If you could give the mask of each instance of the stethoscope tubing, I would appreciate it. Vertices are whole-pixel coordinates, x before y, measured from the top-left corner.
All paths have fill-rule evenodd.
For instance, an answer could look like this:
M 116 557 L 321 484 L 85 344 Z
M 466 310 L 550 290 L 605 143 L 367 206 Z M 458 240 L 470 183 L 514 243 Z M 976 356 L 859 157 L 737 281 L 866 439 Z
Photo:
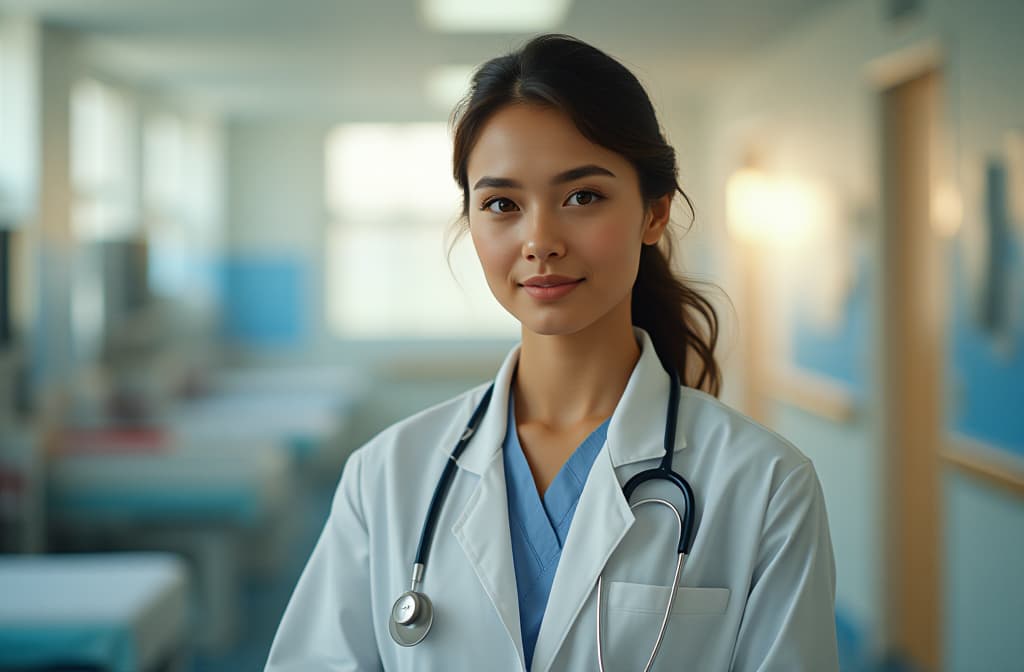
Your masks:
M 667 480 L 679 489 L 683 497 L 686 513 L 682 518 L 678 549 L 678 553 L 689 555 L 692 545 L 695 520 L 695 498 L 693 490 L 688 481 L 672 469 L 678 416 L 680 386 L 677 374 L 673 369 L 668 369 L 671 381 L 664 439 L 664 453 L 661 463 L 657 468 L 641 471 L 630 478 L 622 488 L 623 494 L 628 502 L 636 488 L 643 483 L 652 480 Z
M 421 567 L 420 573 L 425 569 L 426 561 L 440 514 L 440 510 L 447 495 L 457 467 L 457 461 L 475 433 L 483 416 L 489 405 L 494 389 L 493 382 L 488 388 L 475 409 L 466 427 L 444 466 L 442 474 L 431 498 L 415 556 L 414 565 Z
M 672 582 L 670 586 L 669 598 L 664 612 L 657 637 L 648 660 L 644 668 L 644 672 L 649 672 L 663 642 L 669 619 L 677 597 L 680 577 L 687 553 L 679 551 Z M 596 620 L 596 633 L 598 662 L 599 672 L 605 672 L 603 649 L 602 624 L 602 594 L 603 572 L 598 578 L 597 589 Z M 631 511 L 645 504 L 660 504 L 671 510 L 675 517 L 679 534 L 683 535 L 684 521 L 677 508 L 671 503 L 666 500 L 658 498 L 647 498 L 630 505 Z

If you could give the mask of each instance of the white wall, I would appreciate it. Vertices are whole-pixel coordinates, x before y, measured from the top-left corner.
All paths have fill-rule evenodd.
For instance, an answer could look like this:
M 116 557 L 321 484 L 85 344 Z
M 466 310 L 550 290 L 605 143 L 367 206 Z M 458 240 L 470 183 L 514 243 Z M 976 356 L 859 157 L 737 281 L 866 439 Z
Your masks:
M 267 119 L 231 121 L 228 126 L 229 162 L 229 244 L 234 251 L 294 251 L 313 256 L 321 249 L 323 241 L 322 227 L 326 220 L 323 170 L 324 140 L 330 127 L 325 123 Z
M 1024 656 L 1024 639 L 1020 635 L 1020 620 L 1024 610 L 1024 590 L 1020 589 L 1021 561 L 1024 555 L 1024 506 L 1018 496 L 992 488 L 988 483 L 948 470 L 945 480 L 946 492 L 945 512 L 947 523 L 945 542 L 946 572 L 946 669 L 951 670 L 987 670 L 1008 672 L 1019 669 Z

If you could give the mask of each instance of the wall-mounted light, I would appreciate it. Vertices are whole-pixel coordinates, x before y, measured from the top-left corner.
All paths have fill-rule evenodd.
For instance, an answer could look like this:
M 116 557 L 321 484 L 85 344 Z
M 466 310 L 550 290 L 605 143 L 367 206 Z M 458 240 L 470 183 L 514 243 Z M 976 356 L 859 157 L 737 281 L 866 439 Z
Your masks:
M 481 2 L 477 0 L 421 0 L 420 5 L 422 19 L 429 28 L 444 32 L 470 32 L 525 33 L 550 31 L 562 23 L 568 12 L 570 0 L 517 0 L 513 2 Z
M 829 217 L 824 191 L 806 181 L 795 178 L 775 177 L 756 169 L 744 168 L 734 173 L 726 183 L 726 197 L 727 227 L 729 233 L 738 243 L 790 247 L 802 242 Z
M 950 238 L 956 235 L 960 228 L 963 216 L 963 206 L 960 192 L 951 181 L 941 181 L 934 185 L 931 193 L 930 204 L 930 219 L 933 231 L 941 237 Z
M 810 321 L 821 329 L 831 329 L 841 320 L 856 270 L 856 249 L 851 240 L 849 227 L 843 226 L 834 192 L 822 182 L 804 177 L 775 175 L 753 168 L 743 168 L 732 175 L 726 183 L 726 205 L 727 229 L 730 237 L 746 250 L 742 265 L 752 287 L 761 284 L 772 274 L 782 286 L 799 287 L 799 300 Z

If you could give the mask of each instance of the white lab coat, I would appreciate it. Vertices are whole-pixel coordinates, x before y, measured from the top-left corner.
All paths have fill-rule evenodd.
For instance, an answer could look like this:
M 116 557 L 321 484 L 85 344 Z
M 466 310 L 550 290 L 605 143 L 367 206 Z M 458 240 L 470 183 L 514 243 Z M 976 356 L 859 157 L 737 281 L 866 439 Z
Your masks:
M 394 599 L 409 587 L 412 562 L 427 507 L 443 466 L 486 385 L 395 424 L 352 455 L 345 468 L 325 528 L 298 583 L 276 635 L 266 669 L 275 672 L 306 670 L 524 670 L 501 447 L 506 428 L 508 390 L 519 351 L 512 351 L 498 373 L 490 409 L 463 455 L 441 514 L 421 589 L 434 601 L 434 627 L 418 646 L 403 649 L 391 640 L 387 624 Z M 702 392 L 682 388 L 673 468 L 689 480 L 696 494 L 697 531 L 655 670 L 811 670 L 838 670 L 834 617 L 834 561 L 822 492 L 812 463 L 787 441 Z M 532 670 L 596 670 L 596 585 L 603 570 L 603 623 L 606 670 L 641 670 L 654 643 L 675 564 L 676 525 L 671 513 L 653 505 L 631 511 L 620 486 L 637 471 L 656 467 L 662 455 L 669 382 L 646 332 L 636 331 L 643 352 L 611 421 L 606 442 L 593 465 L 562 552 L 535 649 Z M 677 500 L 673 489 L 642 485 L 633 498 L 657 491 Z

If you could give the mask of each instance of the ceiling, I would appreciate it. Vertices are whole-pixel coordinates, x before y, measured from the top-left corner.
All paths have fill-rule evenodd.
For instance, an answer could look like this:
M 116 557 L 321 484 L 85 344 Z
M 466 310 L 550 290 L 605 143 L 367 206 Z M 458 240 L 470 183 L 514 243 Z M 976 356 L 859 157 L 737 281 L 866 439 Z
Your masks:
M 232 117 L 279 115 L 356 119 L 444 118 L 448 110 L 429 102 L 424 90 L 426 76 L 437 65 L 475 65 L 521 42 L 528 36 L 514 33 L 446 34 L 424 29 L 414 0 L 0 0 L 0 13 L 37 15 L 47 24 L 80 33 L 84 57 L 107 74 L 163 95 L 179 97 Z M 667 96 L 692 95 L 763 46 L 835 0 L 574 0 L 563 24 L 553 29 L 586 39 L 626 62 L 644 81 Z

